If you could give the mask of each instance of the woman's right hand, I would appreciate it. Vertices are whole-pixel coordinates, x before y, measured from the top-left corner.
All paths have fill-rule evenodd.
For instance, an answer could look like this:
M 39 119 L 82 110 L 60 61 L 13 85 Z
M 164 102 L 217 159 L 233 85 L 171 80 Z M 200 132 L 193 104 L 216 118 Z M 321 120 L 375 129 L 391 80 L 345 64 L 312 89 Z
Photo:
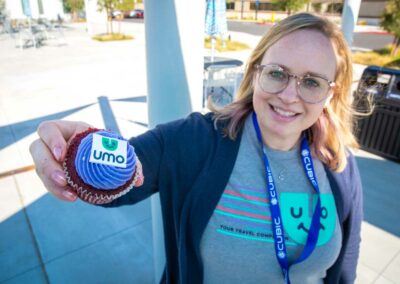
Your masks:
M 65 177 L 62 165 L 64 159 L 67 151 L 67 144 L 76 134 L 88 129 L 90 125 L 83 122 L 62 121 L 47 121 L 40 124 L 37 131 L 39 138 L 30 144 L 30 150 L 36 169 L 36 171 L 46 188 L 46 189 L 60 199 L 67 201 L 74 201 L 77 199 L 77 195 L 67 183 Z

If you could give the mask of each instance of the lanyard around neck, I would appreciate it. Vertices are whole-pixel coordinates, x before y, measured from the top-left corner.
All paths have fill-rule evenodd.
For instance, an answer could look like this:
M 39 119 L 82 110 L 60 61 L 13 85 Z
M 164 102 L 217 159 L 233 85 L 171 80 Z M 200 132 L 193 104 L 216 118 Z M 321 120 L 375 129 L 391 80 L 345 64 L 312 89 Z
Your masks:
M 304 134 L 301 143 L 301 156 L 304 170 L 308 179 L 317 193 L 317 202 L 315 210 L 313 214 L 311 223 L 306 243 L 300 256 L 293 263 L 289 264 L 287 256 L 283 223 L 281 215 L 276 188 L 272 173 L 264 147 L 264 142 L 263 144 L 261 133 L 255 112 L 253 112 L 252 118 L 257 137 L 261 145 L 263 154 L 266 177 L 266 185 L 269 198 L 272 221 L 273 233 L 276 256 L 281 268 L 286 283 L 290 284 L 289 271 L 291 265 L 301 262 L 309 256 L 315 248 L 318 240 L 320 225 L 321 208 L 320 199 L 320 192 L 315 173 L 307 139 Z

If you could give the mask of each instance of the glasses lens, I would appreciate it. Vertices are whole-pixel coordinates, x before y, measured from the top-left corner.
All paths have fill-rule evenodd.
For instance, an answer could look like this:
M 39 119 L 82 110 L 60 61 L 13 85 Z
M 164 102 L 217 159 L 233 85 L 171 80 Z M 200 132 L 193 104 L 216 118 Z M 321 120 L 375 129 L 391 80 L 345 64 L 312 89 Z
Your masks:
M 298 87 L 298 90 L 300 95 L 303 100 L 307 102 L 314 103 L 319 102 L 326 98 L 326 96 L 328 93 L 330 87 L 328 82 L 325 79 L 317 77 L 311 76 L 307 76 L 303 78 L 302 78 Z
M 266 65 L 268 66 L 263 66 L 263 68 L 260 74 L 259 81 L 260 86 L 263 91 L 271 93 L 277 93 L 283 90 L 287 85 L 289 79 L 289 75 L 288 74 L 285 70 L 278 66 L 270 66 Z

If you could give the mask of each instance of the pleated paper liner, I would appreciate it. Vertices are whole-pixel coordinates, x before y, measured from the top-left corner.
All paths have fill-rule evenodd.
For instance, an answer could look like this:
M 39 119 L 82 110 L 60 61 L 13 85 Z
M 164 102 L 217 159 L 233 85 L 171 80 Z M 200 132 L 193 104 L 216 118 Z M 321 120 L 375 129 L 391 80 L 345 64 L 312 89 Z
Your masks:
M 124 195 L 130 191 L 134 186 L 137 179 L 136 170 L 130 181 L 118 188 L 113 190 L 102 190 L 96 189 L 89 185 L 79 185 L 73 181 L 68 170 L 67 163 L 67 159 L 64 163 L 64 171 L 66 178 L 67 182 L 73 189 L 77 194 L 79 198 L 86 202 L 93 204 L 104 204 L 109 203 L 118 198 Z

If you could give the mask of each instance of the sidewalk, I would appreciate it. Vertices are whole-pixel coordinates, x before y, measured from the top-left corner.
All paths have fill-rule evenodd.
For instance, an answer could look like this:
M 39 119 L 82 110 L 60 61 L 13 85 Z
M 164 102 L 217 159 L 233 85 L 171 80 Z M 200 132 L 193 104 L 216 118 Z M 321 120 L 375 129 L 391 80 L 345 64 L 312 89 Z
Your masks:
M 145 132 L 147 124 L 145 54 L 143 23 L 123 23 L 122 31 L 136 36 L 134 41 L 102 43 L 89 40 L 82 25 L 73 25 L 66 33 L 67 45 L 60 46 L 54 41 L 41 48 L 21 50 L 15 48 L 11 39 L 0 35 L 0 174 L 32 165 L 28 147 L 36 137 L 35 130 L 41 121 L 51 119 L 82 120 L 97 126 L 111 128 L 118 126 L 123 136 L 130 137 Z M 149 199 L 134 206 L 111 209 L 98 208 L 79 201 L 73 204 L 62 202 L 47 193 L 33 170 L 0 178 L 0 283 L 154 283 L 151 220 Z M 400 241 L 399 204 L 400 165 L 359 150 L 357 155 L 364 186 L 365 208 L 365 220 L 363 224 L 361 252 L 357 283 L 400 283 Z M 231 38 L 247 42 L 251 47 L 258 41 L 257 37 L 235 32 Z M 219 54 L 245 61 L 250 51 Z M 356 66 L 356 76 L 360 76 L 364 67 Z

